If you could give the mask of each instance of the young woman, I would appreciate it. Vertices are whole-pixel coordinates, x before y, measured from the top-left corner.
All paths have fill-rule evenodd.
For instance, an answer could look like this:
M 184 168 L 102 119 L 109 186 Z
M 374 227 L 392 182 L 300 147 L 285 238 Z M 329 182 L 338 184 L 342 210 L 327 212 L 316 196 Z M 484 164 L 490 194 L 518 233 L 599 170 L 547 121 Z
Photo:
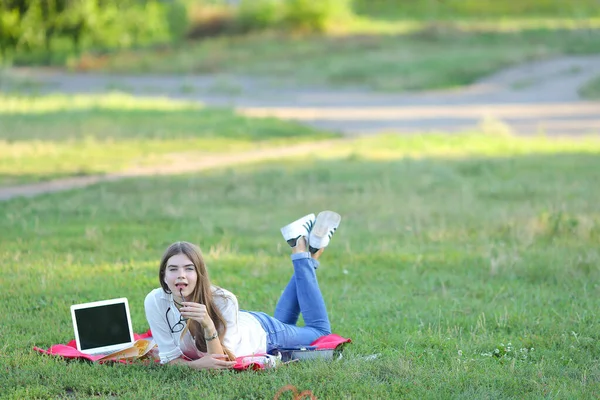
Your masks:
M 196 369 L 210 369 L 231 368 L 235 363 L 235 357 L 266 353 L 276 348 L 308 345 L 319 337 L 332 333 L 324 301 L 317 282 L 316 273 L 320 257 L 340 223 L 340 215 L 331 211 L 323 211 L 315 218 L 314 214 L 309 214 L 280 229 L 284 237 L 293 250 L 291 256 L 294 272 L 278 302 L 273 317 L 265 313 L 239 310 L 237 298 L 230 292 L 211 284 L 204 261 L 199 248 L 189 242 L 177 242 L 168 247 L 162 258 L 159 269 L 160 288 L 155 289 L 146 296 L 145 303 L 146 316 L 158 348 L 161 363 L 184 364 Z M 305 323 L 304 327 L 295 326 L 301 312 Z

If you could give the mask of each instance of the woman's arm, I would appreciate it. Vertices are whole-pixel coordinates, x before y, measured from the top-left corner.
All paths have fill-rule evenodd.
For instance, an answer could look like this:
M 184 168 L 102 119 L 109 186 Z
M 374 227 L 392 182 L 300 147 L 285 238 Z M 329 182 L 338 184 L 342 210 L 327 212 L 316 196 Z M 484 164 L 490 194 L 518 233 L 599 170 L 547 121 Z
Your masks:
M 187 360 L 181 357 L 173 360 L 168 363 L 171 364 L 178 364 L 185 365 L 197 370 L 206 369 L 225 369 L 233 367 L 236 363 L 236 361 L 227 361 L 227 356 L 222 354 L 208 354 L 200 359 L 194 360 Z
M 215 301 L 218 305 L 224 320 L 227 330 L 222 342 L 224 346 L 237 356 L 239 356 L 238 352 L 240 345 L 242 342 L 242 337 L 238 323 L 239 315 L 239 308 L 237 298 L 232 293 L 228 292 L 222 296 L 215 296 Z
M 212 355 L 225 355 L 219 338 L 218 333 L 214 324 L 210 318 L 208 318 L 210 321 L 210 326 L 208 327 L 203 326 L 204 336 L 205 334 L 205 339 L 207 347 L 207 354 Z
M 180 348 L 174 341 L 167 322 L 165 319 L 165 312 L 167 307 L 157 298 L 156 292 L 153 291 L 146 296 L 144 304 L 146 316 L 154 340 L 158 346 L 160 359 L 162 364 L 169 362 L 182 356 L 183 354 Z
M 212 355 L 223 355 L 224 352 L 215 326 L 206 309 L 206 306 L 202 304 L 191 302 L 182 302 L 183 307 L 180 310 L 182 316 L 193 320 L 199 323 L 202 327 L 207 347 L 207 354 Z

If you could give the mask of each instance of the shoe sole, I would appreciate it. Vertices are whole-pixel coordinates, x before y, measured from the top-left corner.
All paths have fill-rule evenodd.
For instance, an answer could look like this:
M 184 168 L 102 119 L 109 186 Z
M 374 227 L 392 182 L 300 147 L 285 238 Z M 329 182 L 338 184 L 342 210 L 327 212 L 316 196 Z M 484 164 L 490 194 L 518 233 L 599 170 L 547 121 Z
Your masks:
M 318 238 L 322 238 L 328 235 L 331 227 L 338 227 L 341 221 L 341 217 L 338 213 L 331 211 L 323 211 L 317 216 L 315 224 L 311 231 L 311 236 L 313 235 Z

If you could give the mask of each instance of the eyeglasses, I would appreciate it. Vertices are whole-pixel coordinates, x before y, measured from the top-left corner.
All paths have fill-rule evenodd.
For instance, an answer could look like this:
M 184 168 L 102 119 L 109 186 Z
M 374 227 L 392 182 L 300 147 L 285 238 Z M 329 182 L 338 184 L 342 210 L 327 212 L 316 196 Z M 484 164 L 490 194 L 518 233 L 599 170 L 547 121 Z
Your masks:
M 173 333 L 177 333 L 182 331 L 185 327 L 187 319 L 185 319 L 180 315 L 179 321 L 172 325 L 170 323 L 168 315 L 170 310 L 171 310 L 171 307 L 169 307 L 166 312 L 165 315 L 166 320 L 172 334 Z
M 169 321 L 168 314 L 171 309 L 171 307 L 169 307 L 166 312 L 165 314 L 165 318 L 170 329 L 171 333 L 176 333 L 180 332 L 184 329 L 186 324 L 187 318 L 183 318 L 180 313 L 180 316 L 179 321 L 172 326 L 171 325 Z M 183 307 L 183 304 L 176 302 L 173 297 L 173 303 L 180 308 Z M 182 300 L 182 301 L 186 301 L 183 295 L 181 287 L 179 292 Z

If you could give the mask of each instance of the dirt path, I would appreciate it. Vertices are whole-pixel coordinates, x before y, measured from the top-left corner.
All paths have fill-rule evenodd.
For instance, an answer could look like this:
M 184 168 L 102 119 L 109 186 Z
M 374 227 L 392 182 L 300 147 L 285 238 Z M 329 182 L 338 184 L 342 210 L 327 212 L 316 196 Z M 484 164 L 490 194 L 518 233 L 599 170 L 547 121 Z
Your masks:
M 293 87 L 263 79 L 228 76 L 136 76 L 85 74 L 69 74 L 61 72 L 20 69 L 11 73 L 17 77 L 39 82 L 39 88 L 49 92 L 86 93 L 120 90 L 143 96 L 157 95 L 196 101 L 211 105 L 235 107 L 243 114 L 257 116 L 271 116 L 302 121 L 308 124 L 352 136 L 388 131 L 403 133 L 436 131 L 455 132 L 475 127 L 484 119 L 496 119 L 502 121 L 518 134 L 534 134 L 542 130 L 551 135 L 573 135 L 600 132 L 600 102 L 585 102 L 579 98 L 577 90 L 590 79 L 600 74 L 600 55 L 566 57 L 534 62 L 507 69 L 466 87 L 453 90 L 395 94 L 343 89 L 303 87 Z
M 309 154 L 318 150 L 320 151 L 340 142 L 340 140 L 329 140 L 292 146 L 284 148 L 272 148 L 246 152 L 218 155 L 205 157 L 200 160 L 196 160 L 184 158 L 178 158 L 178 162 L 174 164 L 131 169 L 127 171 L 103 175 L 72 177 L 37 183 L 0 188 L 0 202 L 17 197 L 32 197 L 43 194 L 80 188 L 102 182 L 106 182 L 135 177 L 179 174 L 206 170 L 210 169 L 279 159 Z
M 590 79 L 600 74 L 600 55 L 566 57 L 534 62 L 505 70 L 461 89 L 397 94 L 341 89 L 285 86 L 265 79 L 228 76 L 135 76 L 88 74 L 71 74 L 53 70 L 23 69 L 10 71 L 3 84 L 10 85 L 10 79 L 25 80 L 41 91 L 69 93 L 93 93 L 119 90 L 142 96 L 167 96 L 172 98 L 198 101 L 210 105 L 234 107 L 242 114 L 250 116 L 269 116 L 300 121 L 317 127 L 339 132 L 349 137 L 388 131 L 402 133 L 431 132 L 456 132 L 475 128 L 485 121 L 500 121 L 515 133 L 526 135 L 544 132 L 549 135 L 600 134 L 600 102 L 582 101 L 577 90 Z M 0 199 L 6 200 L 18 196 L 27 196 L 79 187 L 98 182 L 151 174 L 188 172 L 212 167 L 284 156 L 279 150 L 265 150 L 211 160 L 205 160 L 191 169 L 176 168 L 139 170 L 105 176 L 74 178 L 18 187 L 0 188 Z M 292 154 L 301 154 L 303 146 L 287 149 Z

